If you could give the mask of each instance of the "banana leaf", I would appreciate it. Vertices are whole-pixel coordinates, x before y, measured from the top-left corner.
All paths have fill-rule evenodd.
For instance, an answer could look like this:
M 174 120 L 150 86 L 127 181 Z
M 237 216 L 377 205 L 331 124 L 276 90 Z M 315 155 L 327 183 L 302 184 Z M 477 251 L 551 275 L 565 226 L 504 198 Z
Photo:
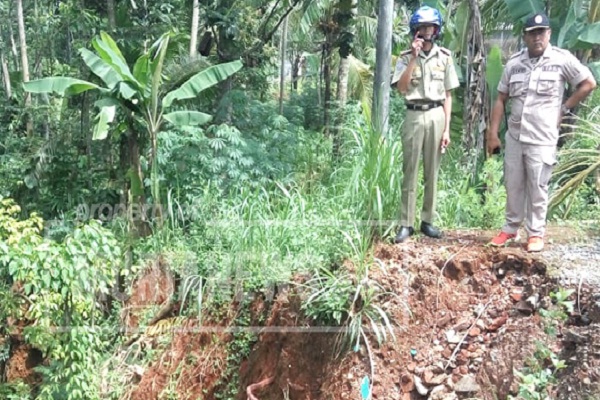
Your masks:
M 131 72 L 127 63 L 120 51 L 114 42 L 106 33 L 102 32 L 101 38 L 96 37 L 92 40 L 92 44 L 97 53 L 98 56 L 112 67 L 122 78 L 122 80 L 127 80 L 135 84 L 137 88 L 141 87 Z
M 100 111 L 97 117 L 98 121 L 95 126 L 93 132 L 92 140 L 101 140 L 107 138 L 109 124 L 113 121 L 115 116 L 116 110 L 116 106 L 104 106 Z
M 590 63 L 587 65 L 590 69 L 595 78 L 596 81 L 600 81 L 600 61 L 596 61 L 598 62 L 594 62 Z
M 101 89 L 100 87 L 93 83 L 73 78 L 65 77 L 49 77 L 22 83 L 25 91 L 33 93 L 56 93 L 62 96 L 74 95 L 79 94 L 92 89 Z
M 592 24 L 585 26 L 578 39 L 583 42 L 594 44 L 600 44 L 600 21 Z
M 198 96 L 203 90 L 215 85 L 241 69 L 242 65 L 241 61 L 234 61 L 232 62 L 212 66 L 196 74 L 178 88 L 166 94 L 162 102 L 163 108 L 168 108 L 174 100 L 180 100 L 194 98 Z
M 163 115 L 163 118 L 168 121 L 172 124 L 177 126 L 194 125 L 200 125 L 209 122 L 212 118 L 212 116 L 201 112 L 193 111 L 176 111 Z
M 486 82 L 490 96 L 490 102 L 491 100 L 490 109 L 492 107 L 498 95 L 497 88 L 503 73 L 502 56 L 502 50 L 499 46 L 495 45 L 490 48 L 487 58 L 486 71 Z

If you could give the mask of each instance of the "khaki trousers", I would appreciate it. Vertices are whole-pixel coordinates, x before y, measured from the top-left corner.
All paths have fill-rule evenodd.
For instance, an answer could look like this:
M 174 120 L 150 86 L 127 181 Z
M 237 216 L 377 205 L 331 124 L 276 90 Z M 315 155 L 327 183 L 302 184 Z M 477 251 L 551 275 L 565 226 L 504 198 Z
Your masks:
M 546 146 L 526 144 L 514 139 L 511 134 L 506 134 L 506 142 L 504 172 L 504 178 L 507 196 L 505 217 L 506 221 L 502 230 L 507 233 L 513 234 L 517 232 L 525 218 L 526 223 L 525 228 L 529 237 L 536 236 L 543 237 L 545 232 L 548 198 L 548 185 L 556 159 L 556 146 Z
M 437 186 L 438 173 L 441 159 L 441 149 L 440 145 L 445 122 L 445 115 L 442 107 L 437 107 L 426 111 L 407 110 L 402 130 L 403 160 L 403 174 L 401 204 L 401 225 L 409 227 L 413 226 L 415 219 L 415 215 L 417 192 L 417 183 L 421 153 L 423 156 L 424 182 L 424 197 L 421 218 L 421 222 L 433 223 L 436 208 Z

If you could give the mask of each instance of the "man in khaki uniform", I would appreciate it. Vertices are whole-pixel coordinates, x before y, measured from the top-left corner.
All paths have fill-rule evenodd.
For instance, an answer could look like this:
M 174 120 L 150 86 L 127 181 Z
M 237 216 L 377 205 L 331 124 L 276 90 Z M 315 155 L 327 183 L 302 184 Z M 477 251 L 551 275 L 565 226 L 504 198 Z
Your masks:
M 392 80 L 392 85 L 396 84 L 398 91 L 405 96 L 407 110 L 402 130 L 403 160 L 403 174 L 401 208 L 401 227 L 394 240 L 397 243 L 403 242 L 414 233 L 414 227 L 417 192 L 417 182 L 420 158 L 423 153 L 424 181 L 424 196 L 420 229 L 423 234 L 438 239 L 443 235 L 433 224 L 436 206 L 438 172 L 442 154 L 450 143 L 449 125 L 452 106 L 451 90 L 460 86 L 450 51 L 435 44 L 434 40 L 438 38 L 442 29 L 442 19 L 438 10 L 424 5 L 414 13 L 410 22 L 410 29 L 414 39 L 410 50 L 401 53 Z
M 548 184 L 556 159 L 556 149 L 562 117 L 589 95 L 597 85 L 589 69 L 583 65 L 568 51 L 549 45 L 551 32 L 548 17 L 542 13 L 531 16 L 525 23 L 524 36 L 526 48 L 513 55 L 507 63 L 498 87 L 498 98 L 493 107 L 490 125 L 487 135 L 487 150 L 491 155 L 500 149 L 498 130 L 506 101 L 511 99 L 511 107 L 506 138 L 504 177 L 507 194 L 505 224 L 501 232 L 489 243 L 494 246 L 501 246 L 518 239 L 517 231 L 525 218 L 528 237 L 527 251 L 534 252 L 543 250 L 548 198 Z M 561 106 L 566 82 L 577 89 Z

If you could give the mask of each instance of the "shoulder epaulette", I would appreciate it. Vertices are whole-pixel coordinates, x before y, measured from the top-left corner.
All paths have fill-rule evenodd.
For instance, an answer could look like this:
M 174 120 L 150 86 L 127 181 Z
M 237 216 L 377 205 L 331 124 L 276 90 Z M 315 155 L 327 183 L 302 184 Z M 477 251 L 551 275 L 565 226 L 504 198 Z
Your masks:
M 512 58 L 520 57 L 523 53 L 525 50 L 526 49 L 521 49 L 521 50 L 515 53 L 508 58 L 510 59 L 514 59 Z
M 439 48 L 442 53 L 448 56 L 451 56 L 451 51 L 448 49 L 440 46 Z
M 554 46 L 552 46 L 552 50 L 565 55 L 572 55 L 572 53 L 568 50 L 564 49 Z
M 402 51 L 400 54 L 400 56 L 402 56 L 410 54 L 413 51 L 411 50 L 404 50 L 406 51 Z

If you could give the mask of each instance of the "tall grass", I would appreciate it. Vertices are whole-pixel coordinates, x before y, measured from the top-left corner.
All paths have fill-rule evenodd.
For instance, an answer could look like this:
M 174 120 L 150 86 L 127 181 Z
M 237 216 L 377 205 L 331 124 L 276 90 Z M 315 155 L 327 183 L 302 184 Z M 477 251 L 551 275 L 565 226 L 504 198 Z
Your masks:
M 345 163 L 334 173 L 334 179 L 348 207 L 352 209 L 357 221 L 361 226 L 365 226 L 364 235 L 371 238 L 375 236 L 386 237 L 394 227 L 397 219 L 400 205 L 402 172 L 401 165 L 402 152 L 399 137 L 395 136 L 388 137 L 380 135 L 364 117 L 358 117 L 346 128 L 346 134 L 348 138 L 343 147 L 346 155 Z M 365 110 L 361 115 L 369 115 Z

